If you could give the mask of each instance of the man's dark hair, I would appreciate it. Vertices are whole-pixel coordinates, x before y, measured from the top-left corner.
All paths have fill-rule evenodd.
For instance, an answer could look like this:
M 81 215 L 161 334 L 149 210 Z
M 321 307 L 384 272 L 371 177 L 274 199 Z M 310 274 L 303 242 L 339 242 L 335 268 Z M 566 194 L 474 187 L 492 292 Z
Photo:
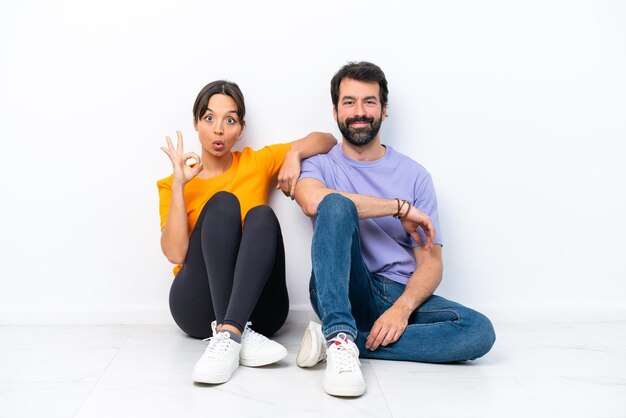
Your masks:
M 350 62 L 340 68 L 338 72 L 333 77 L 331 81 L 331 96 L 334 108 L 337 109 L 339 98 L 339 87 L 341 82 L 344 78 L 348 78 L 360 81 L 373 82 L 377 82 L 380 87 L 380 101 L 383 109 L 386 107 L 388 99 L 388 92 L 387 81 L 381 68 L 374 64 L 369 62 L 362 61 L 360 62 Z
M 195 101 L 193 108 L 194 121 L 197 123 L 204 115 L 211 97 L 216 94 L 222 94 L 231 97 L 234 101 L 237 107 L 237 115 L 242 128 L 245 124 L 245 106 L 244 97 L 239 87 L 236 83 L 223 80 L 217 80 L 206 85 L 199 93 Z

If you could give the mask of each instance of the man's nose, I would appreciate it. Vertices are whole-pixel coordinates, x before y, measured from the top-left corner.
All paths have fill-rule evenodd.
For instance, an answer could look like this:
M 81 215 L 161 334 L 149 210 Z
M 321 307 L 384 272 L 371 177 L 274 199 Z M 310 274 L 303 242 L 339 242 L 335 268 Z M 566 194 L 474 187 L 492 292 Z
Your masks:
M 355 110 L 355 116 L 364 116 L 365 114 L 365 108 L 363 103 L 359 101 L 357 101 L 355 105 L 354 112 Z

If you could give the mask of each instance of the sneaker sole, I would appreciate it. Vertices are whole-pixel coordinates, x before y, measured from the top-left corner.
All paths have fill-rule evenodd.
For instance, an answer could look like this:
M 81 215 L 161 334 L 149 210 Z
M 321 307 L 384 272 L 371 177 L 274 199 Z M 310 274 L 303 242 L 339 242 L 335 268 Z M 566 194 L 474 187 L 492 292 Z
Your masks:
M 302 368 L 312 367 L 324 360 L 324 354 L 319 352 L 319 348 L 320 344 L 317 337 L 321 332 L 321 324 L 310 321 L 301 340 L 298 354 L 296 360 L 297 365 Z
M 358 386 L 350 387 L 344 387 L 332 389 L 324 386 L 324 391 L 328 394 L 333 396 L 350 397 L 354 397 L 363 395 L 365 391 L 365 387 Z
M 264 357 L 258 358 L 239 358 L 240 365 L 248 367 L 258 367 L 268 365 L 279 361 L 285 358 L 288 354 L 287 350 L 283 349 L 282 351 Z
M 231 374 L 225 373 L 227 374 L 205 374 L 197 372 L 193 372 L 192 377 L 193 381 L 198 383 L 217 384 L 224 383 L 228 381 L 232 376 L 232 372 Z

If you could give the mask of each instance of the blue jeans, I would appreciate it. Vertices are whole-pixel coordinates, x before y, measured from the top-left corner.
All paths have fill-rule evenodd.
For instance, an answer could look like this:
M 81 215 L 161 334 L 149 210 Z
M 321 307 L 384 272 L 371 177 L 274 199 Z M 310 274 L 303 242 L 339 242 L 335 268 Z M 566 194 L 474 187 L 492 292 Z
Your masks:
M 441 297 L 434 295 L 427 300 L 410 316 L 407 327 L 398 341 L 385 347 L 380 346 L 374 351 L 365 349 L 365 342 L 374 323 L 396 300 L 404 292 L 405 286 L 369 271 L 362 258 L 360 243 L 360 230 L 356 208 L 352 201 L 338 194 L 330 194 L 325 197 L 318 207 L 312 244 L 312 264 L 313 270 L 310 283 L 310 297 L 313 308 L 322 322 L 325 338 L 342 331 L 354 336 L 361 356 L 369 358 L 440 363 L 477 359 L 487 353 L 495 342 L 494 328 L 487 317 L 478 312 Z

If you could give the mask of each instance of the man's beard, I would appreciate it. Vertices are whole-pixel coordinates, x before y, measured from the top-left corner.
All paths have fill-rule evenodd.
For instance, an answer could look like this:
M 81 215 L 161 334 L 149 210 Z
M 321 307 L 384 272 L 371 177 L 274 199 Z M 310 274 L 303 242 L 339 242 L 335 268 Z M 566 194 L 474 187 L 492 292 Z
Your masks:
M 372 117 L 360 116 L 362 117 L 348 118 L 343 122 L 338 121 L 338 127 L 344 138 L 350 143 L 356 146 L 364 146 L 370 143 L 377 135 L 380 129 L 382 118 L 377 120 Z M 359 122 L 365 122 L 370 123 L 370 127 L 352 128 L 349 125 Z

